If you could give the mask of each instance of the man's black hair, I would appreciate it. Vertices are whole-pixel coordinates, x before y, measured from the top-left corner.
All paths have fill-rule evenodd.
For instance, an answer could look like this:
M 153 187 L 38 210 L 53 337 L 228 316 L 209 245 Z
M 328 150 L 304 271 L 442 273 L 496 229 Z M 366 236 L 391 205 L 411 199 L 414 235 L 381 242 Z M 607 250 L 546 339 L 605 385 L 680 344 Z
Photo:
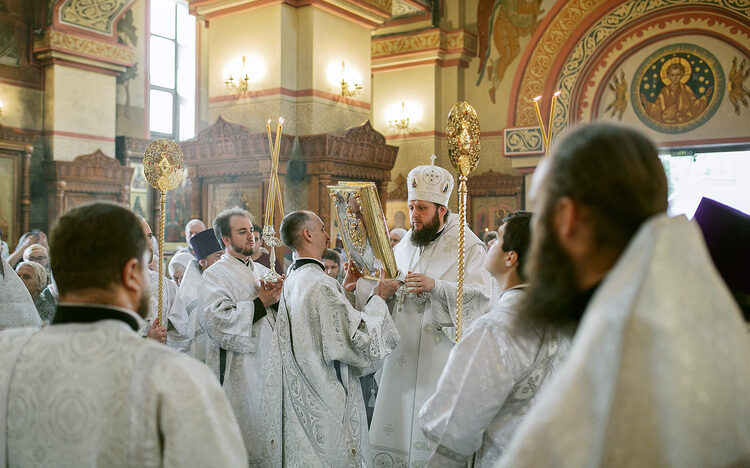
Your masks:
M 531 234 L 531 230 L 530 225 L 532 216 L 532 212 L 522 211 L 517 211 L 510 214 L 503 219 L 504 229 L 502 241 L 502 250 L 505 252 L 515 251 L 518 257 L 518 263 L 517 272 L 520 278 L 525 281 L 526 277 L 524 271 L 525 263 L 530 244 Z
M 294 212 L 287 214 L 283 219 L 280 226 L 280 236 L 283 243 L 296 252 L 301 246 L 302 241 L 301 236 L 301 232 L 312 218 L 306 211 L 295 211 Z
M 125 264 L 134 258 L 141 262 L 146 248 L 146 242 L 139 219 L 130 209 L 114 203 L 96 202 L 74 208 L 65 213 L 57 220 L 50 234 L 50 262 L 59 293 L 64 294 L 89 288 L 106 289 L 122 280 L 122 274 Z

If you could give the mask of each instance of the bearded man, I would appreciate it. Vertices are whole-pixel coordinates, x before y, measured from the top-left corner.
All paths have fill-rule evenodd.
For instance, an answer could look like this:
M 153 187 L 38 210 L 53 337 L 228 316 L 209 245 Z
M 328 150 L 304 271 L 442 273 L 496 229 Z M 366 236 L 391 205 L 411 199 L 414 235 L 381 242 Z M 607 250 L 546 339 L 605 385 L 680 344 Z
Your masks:
M 137 333 L 149 308 L 148 294 L 149 288 L 144 266 L 146 242 L 137 217 L 128 208 L 106 203 L 96 203 L 77 207 L 61 215 L 50 235 L 51 263 L 60 292 L 60 302 L 51 325 L 38 329 L 13 329 L 0 332 L 0 412 L 0 456 L 4 466 L 161 467 L 246 466 L 245 452 L 237 423 L 226 400 L 209 369 L 195 360 L 142 337 Z
M 609 124 L 594 124 L 572 130 L 536 170 L 530 196 L 539 213 L 533 228 L 527 317 L 541 324 L 578 324 L 568 358 L 529 411 L 498 465 L 505 467 L 657 466 L 662 467 L 750 466 L 750 345 L 738 307 L 713 264 L 698 225 L 682 216 L 671 218 L 667 215 L 667 179 L 654 144 L 633 129 Z
M 448 213 L 447 205 L 454 185 L 453 176 L 443 168 L 433 164 L 415 167 L 407 176 L 408 202 L 412 227 L 394 249 L 396 262 L 405 282 L 390 303 L 393 318 L 402 341 L 385 360 L 376 401 L 370 432 L 373 465 L 413 466 L 429 460 L 431 451 L 418 423 L 418 411 L 428 397 L 434 393 L 437 382 L 455 341 L 457 285 L 457 249 L 460 224 L 458 216 Z M 491 286 L 490 277 L 483 267 L 485 255 L 484 245 L 468 227 L 465 231 L 465 271 L 463 297 L 463 329 L 488 309 Z
M 235 206 L 218 214 L 214 222 L 213 229 L 219 242 L 224 245 L 224 253 L 218 261 L 205 270 L 199 289 L 199 296 L 204 299 L 205 313 L 205 327 L 209 340 L 206 352 L 206 363 L 216 372 L 227 395 L 240 425 L 251 466 L 261 463 L 259 450 L 262 438 L 262 392 L 264 377 L 264 368 L 272 338 L 275 313 L 283 283 L 283 277 L 273 283 L 259 280 L 269 269 L 252 261 L 255 246 L 253 233 L 252 214 Z

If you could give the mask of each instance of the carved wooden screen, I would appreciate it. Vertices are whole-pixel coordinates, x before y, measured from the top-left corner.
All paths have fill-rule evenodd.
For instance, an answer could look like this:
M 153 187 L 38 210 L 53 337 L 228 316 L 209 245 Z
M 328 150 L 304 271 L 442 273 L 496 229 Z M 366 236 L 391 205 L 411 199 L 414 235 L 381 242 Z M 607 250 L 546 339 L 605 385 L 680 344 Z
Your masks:
M 98 150 L 93 153 L 79 156 L 72 161 L 44 161 L 43 166 L 43 175 L 47 182 L 48 200 L 48 215 L 50 224 L 65 211 L 78 205 L 89 202 L 100 200 L 109 200 L 125 204 L 129 203 L 130 182 L 132 177 L 133 168 L 125 167 L 115 159 Z
M 326 226 L 332 227 L 331 208 L 327 187 L 343 180 L 372 182 L 376 183 L 381 201 L 384 205 L 386 191 L 392 169 L 398 153 L 398 147 L 386 144 L 384 136 L 373 129 L 368 119 L 361 125 L 347 129 L 342 137 L 331 134 L 303 136 L 299 138 L 308 177 L 308 209 L 318 213 Z
M 509 213 L 523 208 L 523 187 L 524 181 L 523 176 L 518 176 L 490 171 L 468 178 L 468 198 L 467 221 L 472 230 L 482 239 L 485 230 L 496 230 L 501 224 L 503 218 Z

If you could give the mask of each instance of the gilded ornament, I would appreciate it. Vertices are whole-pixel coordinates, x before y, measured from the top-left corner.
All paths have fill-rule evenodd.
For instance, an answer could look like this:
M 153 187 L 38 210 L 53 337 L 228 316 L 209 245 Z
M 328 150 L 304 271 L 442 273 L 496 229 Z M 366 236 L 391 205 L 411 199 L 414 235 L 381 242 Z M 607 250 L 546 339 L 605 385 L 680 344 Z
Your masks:
M 157 316 L 158 326 L 162 326 L 163 297 L 163 271 L 165 212 L 166 192 L 175 188 L 183 181 L 185 169 L 182 149 L 175 142 L 165 139 L 158 139 L 150 143 L 144 153 L 143 164 L 145 177 L 151 186 L 160 191 L 160 206 L 159 247 L 158 304 Z

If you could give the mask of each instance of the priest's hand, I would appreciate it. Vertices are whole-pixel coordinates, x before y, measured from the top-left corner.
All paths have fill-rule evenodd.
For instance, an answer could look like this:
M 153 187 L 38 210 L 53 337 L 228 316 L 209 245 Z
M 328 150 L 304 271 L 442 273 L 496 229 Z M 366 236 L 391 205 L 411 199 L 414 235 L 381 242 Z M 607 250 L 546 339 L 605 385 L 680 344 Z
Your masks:
M 373 290 L 374 294 L 378 295 L 386 300 L 392 296 L 399 288 L 401 286 L 402 282 L 396 279 L 386 279 L 385 274 L 383 269 L 380 269 L 379 281 Z
M 279 302 L 285 275 L 283 275 L 274 282 L 261 280 L 259 285 L 261 285 L 258 296 L 262 302 L 264 306 L 270 306 Z
M 411 292 L 415 293 L 420 294 L 424 292 L 429 292 L 433 290 L 435 285 L 435 281 L 431 278 L 425 275 L 418 273 L 407 272 L 409 273 L 405 277 L 405 282 L 407 289 Z
M 166 343 L 167 331 L 165 326 L 158 327 L 158 322 L 155 318 L 152 324 L 147 333 L 147 337 L 155 340 L 164 344 Z
M 353 292 L 356 288 L 356 284 L 358 279 L 362 276 L 353 266 L 352 260 L 345 263 L 345 276 L 342 284 L 345 289 L 349 292 Z

